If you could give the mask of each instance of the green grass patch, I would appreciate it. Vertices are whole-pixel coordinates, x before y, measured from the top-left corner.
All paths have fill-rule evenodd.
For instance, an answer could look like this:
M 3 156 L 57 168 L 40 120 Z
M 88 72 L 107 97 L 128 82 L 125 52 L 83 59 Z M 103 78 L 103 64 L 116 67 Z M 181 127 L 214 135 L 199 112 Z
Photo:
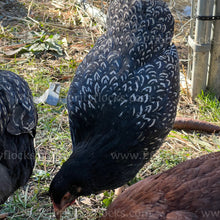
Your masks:
M 203 118 L 214 122 L 219 122 L 220 120 L 220 103 L 218 99 L 216 98 L 215 94 L 211 92 L 207 92 L 205 93 L 202 91 L 200 95 L 199 95 L 197 100 L 199 107 L 200 112 Z

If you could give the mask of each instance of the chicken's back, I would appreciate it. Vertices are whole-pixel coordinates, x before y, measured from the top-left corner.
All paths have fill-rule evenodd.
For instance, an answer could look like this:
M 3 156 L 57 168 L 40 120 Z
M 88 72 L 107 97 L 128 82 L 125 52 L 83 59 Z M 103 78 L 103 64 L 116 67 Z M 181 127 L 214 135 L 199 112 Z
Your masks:
M 35 159 L 34 138 L 36 132 L 37 116 L 33 101 L 32 95 L 27 83 L 19 76 L 9 71 L 0 70 L 0 175 L 2 176 L 0 194 L 0 203 L 3 203 L 8 197 L 11 194 L 19 187 L 25 185 L 31 174 L 34 166 Z
M 154 152 L 171 129 L 175 117 L 179 94 L 179 68 L 177 52 L 175 46 L 171 44 L 174 26 L 174 20 L 166 4 L 158 0 L 138 0 L 134 1 L 116 0 L 110 4 L 107 19 L 107 30 L 105 34 L 99 38 L 92 49 L 79 66 L 69 90 L 68 97 L 68 106 L 71 134 L 74 147 L 92 135 L 99 133 L 105 134 L 111 128 L 116 130 L 121 134 L 126 131 L 126 135 L 121 135 L 121 138 L 131 136 L 140 141 L 146 143 L 141 146 L 148 147 L 149 151 Z M 127 143 L 124 149 L 128 150 Z
M 157 175 L 151 176 L 133 185 L 126 190 L 109 206 L 107 211 L 101 220 L 115 219 L 120 220 L 124 219 L 135 220 L 172 220 L 179 219 L 181 220 L 186 219 L 192 220 L 196 219 L 200 220 L 218 220 L 220 217 L 219 209 L 220 211 L 220 152 L 205 155 L 198 158 L 186 161 L 169 170 Z

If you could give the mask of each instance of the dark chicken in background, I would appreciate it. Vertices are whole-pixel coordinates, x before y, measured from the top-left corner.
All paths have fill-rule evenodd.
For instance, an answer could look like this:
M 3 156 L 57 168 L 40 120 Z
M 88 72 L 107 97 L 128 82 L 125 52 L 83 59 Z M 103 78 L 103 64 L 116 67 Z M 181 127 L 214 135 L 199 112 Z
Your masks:
M 220 208 L 220 152 L 209 154 L 193 159 L 184 162 L 171 169 L 159 174 L 151 176 L 133 185 L 127 189 L 113 201 L 102 218 L 102 220 L 220 220 L 220 214 L 219 212 Z
M 35 109 L 31 92 L 26 81 L 14 73 L 8 71 L 0 70 L 0 204 L 3 204 L 11 194 L 21 186 L 24 186 L 27 182 L 32 173 L 35 161 L 34 138 L 36 132 L 37 118 L 37 114 Z
M 49 192 L 53 203 L 57 218 L 59 218 L 63 210 L 74 202 L 77 197 L 83 195 L 85 196 L 105 190 L 117 188 L 132 179 L 140 169 L 151 157 L 161 145 L 164 139 L 172 128 L 176 113 L 179 94 L 179 73 L 178 56 L 175 46 L 171 44 L 174 28 L 174 20 L 166 4 L 158 0 L 139 0 L 133 1 L 117 0 L 112 2 L 108 10 L 107 23 L 107 32 L 99 38 L 93 48 L 85 58 L 78 68 L 68 93 L 68 103 L 69 121 L 73 148 L 73 152 L 52 181 Z

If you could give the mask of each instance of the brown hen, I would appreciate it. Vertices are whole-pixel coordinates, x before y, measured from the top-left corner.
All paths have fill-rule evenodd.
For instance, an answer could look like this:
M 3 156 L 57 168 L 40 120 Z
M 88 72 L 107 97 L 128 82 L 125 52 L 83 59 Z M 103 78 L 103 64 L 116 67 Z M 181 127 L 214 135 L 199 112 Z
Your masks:
M 163 173 L 151 176 L 133 185 L 123 192 L 108 208 L 101 220 L 124 220 L 122 219 L 131 220 L 209 220 L 219 220 L 220 218 L 220 152 L 216 152 L 183 162 L 175 167 L 164 172 Z

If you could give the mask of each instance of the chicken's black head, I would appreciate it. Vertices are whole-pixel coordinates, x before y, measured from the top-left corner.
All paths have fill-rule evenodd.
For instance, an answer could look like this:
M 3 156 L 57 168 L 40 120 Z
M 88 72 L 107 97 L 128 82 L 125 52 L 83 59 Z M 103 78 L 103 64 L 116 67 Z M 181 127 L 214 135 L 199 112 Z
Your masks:
M 63 165 L 61 169 L 56 175 L 52 181 L 50 186 L 49 193 L 50 196 L 53 203 L 53 205 L 55 213 L 57 219 L 60 219 L 62 213 L 66 208 L 74 203 L 76 198 L 80 196 L 85 194 L 84 188 L 85 188 L 83 183 L 85 182 L 84 177 L 80 169 L 77 169 L 77 164 L 71 164 L 75 161 L 73 161 L 69 159 Z

